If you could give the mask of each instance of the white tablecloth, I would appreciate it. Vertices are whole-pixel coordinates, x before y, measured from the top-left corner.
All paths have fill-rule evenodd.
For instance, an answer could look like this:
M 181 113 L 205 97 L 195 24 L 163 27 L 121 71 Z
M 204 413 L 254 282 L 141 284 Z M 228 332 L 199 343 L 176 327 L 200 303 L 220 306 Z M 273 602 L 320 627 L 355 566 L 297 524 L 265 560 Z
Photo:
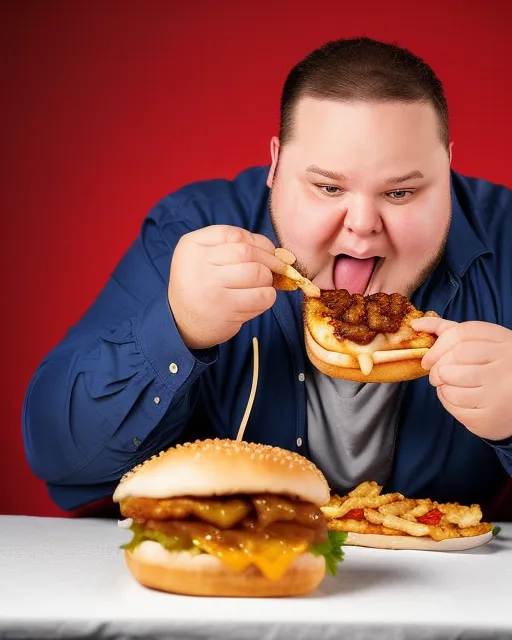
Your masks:
M 133 580 L 125 566 L 122 552 L 118 547 L 132 535 L 118 528 L 116 520 L 42 518 L 34 517 L 0 516 L 0 637 L 17 638 L 63 637 L 68 638 L 178 638 L 238 640 L 319 639 L 351 638 L 357 640 L 512 639 L 512 524 L 503 524 L 501 534 L 484 547 L 457 553 L 382 550 L 348 547 L 337 577 L 327 577 L 316 592 L 307 597 L 284 599 L 229 599 L 176 596 L 146 589 Z

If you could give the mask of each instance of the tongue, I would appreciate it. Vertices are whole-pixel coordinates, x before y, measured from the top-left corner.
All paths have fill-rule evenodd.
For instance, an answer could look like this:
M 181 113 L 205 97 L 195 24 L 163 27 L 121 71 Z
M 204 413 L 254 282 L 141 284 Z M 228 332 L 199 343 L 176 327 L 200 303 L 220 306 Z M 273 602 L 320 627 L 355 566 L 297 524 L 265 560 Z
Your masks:
M 375 258 L 359 259 L 346 256 L 339 256 L 336 260 L 334 271 L 334 284 L 336 289 L 346 289 L 352 294 L 357 293 L 364 294 L 372 273 L 375 262 Z

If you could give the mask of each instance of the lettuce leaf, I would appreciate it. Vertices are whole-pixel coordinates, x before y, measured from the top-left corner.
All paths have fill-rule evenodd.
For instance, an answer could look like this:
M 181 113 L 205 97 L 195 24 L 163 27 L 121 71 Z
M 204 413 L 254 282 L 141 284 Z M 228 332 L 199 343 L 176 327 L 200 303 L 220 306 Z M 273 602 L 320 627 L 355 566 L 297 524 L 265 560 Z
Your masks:
M 120 549 L 125 549 L 132 552 L 136 547 L 144 541 L 149 540 L 157 542 L 167 550 L 172 552 L 185 551 L 195 555 L 203 552 L 193 543 L 185 544 L 183 540 L 176 536 L 172 536 L 160 531 L 144 527 L 133 523 L 130 529 L 133 534 L 132 539 L 126 543 L 120 546 Z
M 204 553 L 199 547 L 190 542 L 186 543 L 180 538 L 176 536 L 172 536 L 160 531 L 144 527 L 133 523 L 130 529 L 133 535 L 132 539 L 120 546 L 120 549 L 132 551 L 145 540 L 150 540 L 155 541 L 162 545 L 165 549 L 171 552 L 186 551 L 194 555 Z M 317 556 L 324 556 L 326 564 L 326 571 L 331 575 L 336 575 L 338 564 L 344 559 L 344 553 L 342 548 L 348 533 L 335 531 L 328 531 L 328 539 L 326 542 L 310 546 L 308 551 Z
M 336 575 L 339 563 L 344 559 L 344 552 L 342 548 L 346 540 L 348 534 L 344 532 L 328 530 L 328 541 L 318 544 L 310 546 L 309 551 L 313 554 L 318 556 L 320 555 L 324 556 L 326 564 L 326 571 L 331 575 Z

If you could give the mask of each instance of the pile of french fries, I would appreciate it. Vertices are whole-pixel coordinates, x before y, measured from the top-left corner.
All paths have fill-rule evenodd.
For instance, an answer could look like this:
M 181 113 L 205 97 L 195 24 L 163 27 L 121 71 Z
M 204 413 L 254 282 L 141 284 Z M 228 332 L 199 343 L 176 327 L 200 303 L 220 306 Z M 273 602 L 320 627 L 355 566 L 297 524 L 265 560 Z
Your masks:
M 429 537 L 436 541 L 452 538 L 468 537 L 484 534 L 492 530 L 492 524 L 481 522 L 482 514 L 480 505 L 463 506 L 457 503 L 440 503 L 427 499 L 409 499 L 398 493 L 382 493 L 382 487 L 372 480 L 362 483 L 345 496 L 332 495 L 329 503 L 321 509 L 328 520 L 328 529 L 365 534 L 374 534 L 398 536 L 406 535 L 420 537 Z

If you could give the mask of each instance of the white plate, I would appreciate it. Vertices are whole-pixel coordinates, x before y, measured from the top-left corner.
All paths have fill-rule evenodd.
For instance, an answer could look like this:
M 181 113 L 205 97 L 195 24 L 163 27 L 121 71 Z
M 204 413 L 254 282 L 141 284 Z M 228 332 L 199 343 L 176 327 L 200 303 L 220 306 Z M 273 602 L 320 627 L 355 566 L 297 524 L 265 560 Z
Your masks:
M 448 539 L 440 541 L 435 541 L 430 538 L 409 536 L 410 535 L 396 536 L 369 534 L 348 533 L 345 545 L 370 547 L 374 548 L 397 549 L 438 551 L 458 551 L 470 549 L 486 544 L 493 538 L 492 530 L 482 535 Z

